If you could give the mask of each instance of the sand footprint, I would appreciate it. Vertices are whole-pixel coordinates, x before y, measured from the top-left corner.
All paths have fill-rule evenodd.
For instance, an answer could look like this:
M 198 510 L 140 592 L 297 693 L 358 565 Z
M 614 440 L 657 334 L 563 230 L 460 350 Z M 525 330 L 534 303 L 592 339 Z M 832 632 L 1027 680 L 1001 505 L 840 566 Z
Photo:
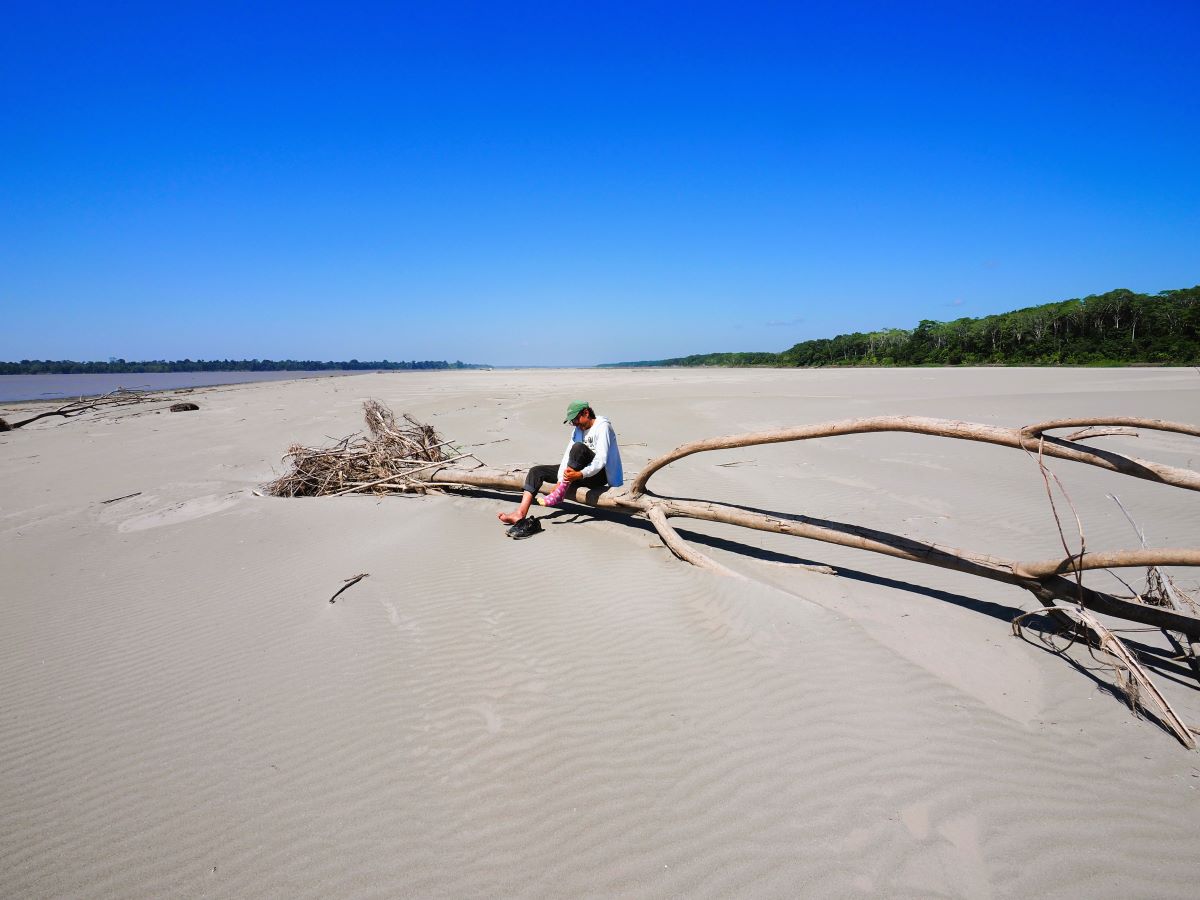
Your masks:
M 186 522 L 216 514 L 237 505 L 240 501 L 241 490 L 223 494 L 212 494 L 190 499 L 146 512 L 124 520 L 118 526 L 118 531 L 123 533 L 134 532 Z
M 984 898 L 992 896 L 986 864 L 980 845 L 978 823 L 974 816 L 968 814 L 952 817 L 932 829 L 928 804 L 915 802 L 900 811 L 901 822 L 909 833 L 921 846 L 898 873 L 897 882 L 925 894 L 944 894 L 973 898 Z
M 390 624 L 403 634 L 417 635 L 421 633 L 421 628 L 415 620 L 402 614 L 394 604 L 388 601 L 381 600 L 380 602 L 386 613 Z

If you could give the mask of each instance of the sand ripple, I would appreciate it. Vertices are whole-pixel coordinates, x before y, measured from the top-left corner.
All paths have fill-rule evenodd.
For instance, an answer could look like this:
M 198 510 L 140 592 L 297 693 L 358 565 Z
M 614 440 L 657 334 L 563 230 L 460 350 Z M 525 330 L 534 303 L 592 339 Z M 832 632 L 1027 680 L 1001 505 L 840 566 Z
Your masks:
M 184 481 L 165 471 L 124 509 L 26 497 L 28 517 L 6 518 L 0 560 L 6 583 L 0 652 L 0 896 L 544 897 L 585 896 L 1191 896 L 1199 771 L 1166 735 L 1137 720 L 1063 661 L 1009 638 L 979 652 L 980 663 L 1007 658 L 1036 685 L 1013 688 L 1036 701 L 1022 717 L 988 702 L 985 688 L 928 660 L 939 645 L 906 646 L 900 612 L 935 608 L 923 630 L 975 622 L 990 636 L 1008 627 L 980 610 L 895 587 L 912 573 L 882 562 L 870 570 L 891 586 L 772 568 L 788 587 L 725 581 L 681 565 L 629 527 L 558 516 L 535 541 L 506 541 L 489 500 L 252 499 L 237 482 Z M 930 483 L 913 483 L 893 498 L 874 491 L 870 508 L 884 517 L 934 494 Z M 819 506 L 840 490 L 803 477 L 808 493 L 787 498 Z M 746 494 L 775 490 L 756 466 L 744 473 Z M 718 547 L 710 550 L 753 575 L 768 567 Z M 1001 499 L 995 516 L 1024 522 L 1019 500 Z M 329 605 L 341 578 L 372 573 Z M 923 504 L 937 517 L 963 516 L 940 501 Z M 848 615 L 854 601 L 877 616 L 860 622 Z M 945 477 L 940 464 L 913 468 L 931 479 Z M 942 529 L 927 517 L 912 528 Z

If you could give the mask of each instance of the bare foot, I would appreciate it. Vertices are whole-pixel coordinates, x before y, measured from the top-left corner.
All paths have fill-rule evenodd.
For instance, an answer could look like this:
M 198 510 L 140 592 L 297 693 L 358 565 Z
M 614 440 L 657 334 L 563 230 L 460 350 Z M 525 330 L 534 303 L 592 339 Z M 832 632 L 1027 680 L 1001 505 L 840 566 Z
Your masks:
M 498 519 L 502 522 L 511 525 L 521 520 L 524 517 L 516 513 L 498 513 Z

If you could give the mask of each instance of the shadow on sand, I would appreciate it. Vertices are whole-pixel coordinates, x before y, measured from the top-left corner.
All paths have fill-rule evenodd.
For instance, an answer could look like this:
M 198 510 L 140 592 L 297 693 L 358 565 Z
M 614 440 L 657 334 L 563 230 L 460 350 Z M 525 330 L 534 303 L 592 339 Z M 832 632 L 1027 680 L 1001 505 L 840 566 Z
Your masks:
M 1020 608 L 843 566 L 835 565 L 836 577 L 937 600 L 1008 623 L 1026 611 Z M 1066 652 L 1068 642 L 1062 637 L 1058 624 L 1050 617 L 1036 616 L 1026 620 L 1024 641 L 1044 651 L 1059 656 L 1093 680 L 1101 689 L 1124 702 L 1128 702 L 1127 694 L 1110 681 L 1104 680 L 1095 673 L 1104 672 L 1111 678 L 1112 668 L 1096 656 L 1094 667 L 1085 665 Z M 679 527 L 680 536 L 692 543 L 749 560 L 788 565 L 831 565 L 827 562 L 750 545 L 734 539 L 711 536 Z M 648 521 L 595 508 L 589 504 L 586 511 L 578 504 L 567 504 L 540 514 L 544 526 L 585 525 L 591 522 L 617 522 L 657 538 L 657 532 Z M 1175 652 L 1122 636 L 1122 641 L 1137 654 L 1142 663 L 1165 679 L 1193 690 L 1200 690 L 1189 667 L 1172 658 Z M 735 504 L 727 504 L 749 511 L 785 519 L 835 525 L 806 517 Z M 471 494 L 510 502 L 511 495 L 503 492 L 480 489 Z M 1166 728 L 1151 712 L 1143 710 L 1141 714 L 1162 727 Z M 593 503 L 601 491 L 590 491 L 587 499 Z

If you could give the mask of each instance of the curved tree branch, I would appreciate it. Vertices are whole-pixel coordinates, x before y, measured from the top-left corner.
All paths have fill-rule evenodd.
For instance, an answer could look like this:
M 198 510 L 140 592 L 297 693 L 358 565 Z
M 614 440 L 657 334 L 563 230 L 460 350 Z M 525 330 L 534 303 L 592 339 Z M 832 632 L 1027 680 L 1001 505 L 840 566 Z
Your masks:
M 1143 429 L 1177 433 L 1200 437 L 1200 427 L 1193 425 L 1162 420 L 1131 417 L 1107 416 L 1109 417 L 1078 417 L 1058 419 L 1026 426 L 1019 430 L 1023 433 L 1035 437 L 1046 431 L 1062 428 L 1073 428 L 1105 426 L 1128 426 Z
M 1044 455 L 1092 465 L 1120 473 L 1200 492 L 1200 472 L 1173 467 L 1090 447 L 1051 437 L 1039 437 L 1022 430 L 962 421 L 910 416 L 878 416 L 734 435 L 691 442 L 653 460 L 641 471 L 630 487 L 633 497 L 644 493 L 650 476 L 667 465 L 692 454 L 707 451 L 864 433 L 885 432 L 907 432 L 987 443 L 1034 451 L 1041 441 Z M 1156 428 L 1156 420 L 1114 418 L 1111 422 L 1122 424 L 1145 423 L 1143 427 Z M 1107 424 L 1108 420 L 1069 420 L 1096 424 Z
M 1133 550 L 1086 553 L 1067 558 L 1020 563 L 1017 574 L 1034 578 L 1097 569 L 1162 566 L 1200 566 L 1200 549 L 1176 548 L 1144 548 Z

